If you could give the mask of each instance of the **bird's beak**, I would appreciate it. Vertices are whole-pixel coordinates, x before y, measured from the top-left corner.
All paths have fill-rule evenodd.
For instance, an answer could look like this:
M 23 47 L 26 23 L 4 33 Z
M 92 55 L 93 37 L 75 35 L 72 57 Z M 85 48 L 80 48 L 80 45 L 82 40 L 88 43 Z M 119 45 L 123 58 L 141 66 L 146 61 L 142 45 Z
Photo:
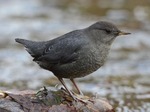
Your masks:
M 121 35 L 128 35 L 132 33 L 128 33 L 126 32 L 120 31 L 118 35 L 120 36 Z

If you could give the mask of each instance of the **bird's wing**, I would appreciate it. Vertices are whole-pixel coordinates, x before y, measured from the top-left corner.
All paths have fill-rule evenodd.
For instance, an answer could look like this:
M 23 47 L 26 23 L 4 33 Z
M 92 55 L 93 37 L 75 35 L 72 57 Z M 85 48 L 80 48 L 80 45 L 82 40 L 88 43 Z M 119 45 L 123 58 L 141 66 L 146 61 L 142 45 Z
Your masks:
M 76 38 L 76 36 L 80 36 L 82 35 L 78 35 L 66 34 L 68 35 L 64 35 L 64 37 L 58 38 L 48 42 L 46 46 L 45 50 L 42 56 L 39 57 L 33 60 L 38 61 L 45 61 L 51 64 L 59 64 L 57 63 L 62 64 L 69 63 L 75 61 L 78 57 L 78 52 L 82 47 L 84 45 L 82 40 L 78 38 Z M 73 36 L 73 38 L 70 37 Z

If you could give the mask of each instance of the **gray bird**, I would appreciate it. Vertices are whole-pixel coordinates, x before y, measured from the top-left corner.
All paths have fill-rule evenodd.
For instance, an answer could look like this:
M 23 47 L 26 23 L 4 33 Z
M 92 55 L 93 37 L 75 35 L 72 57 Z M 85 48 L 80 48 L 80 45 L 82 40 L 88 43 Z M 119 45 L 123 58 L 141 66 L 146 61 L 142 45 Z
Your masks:
M 59 80 L 63 85 L 71 96 L 73 97 L 73 95 L 64 83 L 63 78 L 67 78 L 70 79 L 80 94 L 82 94 L 82 93 L 75 83 L 74 78 L 78 78 L 83 77 L 95 71 L 101 67 L 105 62 L 109 52 L 112 43 L 117 36 L 122 35 L 127 35 L 131 33 L 126 33 L 119 30 L 116 26 L 111 23 L 103 21 L 99 21 L 86 28 L 70 32 L 52 40 L 46 41 L 38 42 L 22 39 L 15 39 L 17 43 L 23 44 L 26 49 L 30 54 L 35 62 L 38 63 L 41 68 L 51 71 Z

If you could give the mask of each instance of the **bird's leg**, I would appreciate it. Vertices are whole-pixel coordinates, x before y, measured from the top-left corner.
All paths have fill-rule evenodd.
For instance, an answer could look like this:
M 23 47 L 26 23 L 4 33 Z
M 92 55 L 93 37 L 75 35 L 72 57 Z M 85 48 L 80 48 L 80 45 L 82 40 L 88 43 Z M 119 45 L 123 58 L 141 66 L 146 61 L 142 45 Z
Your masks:
M 59 80 L 68 92 L 71 97 L 76 101 L 79 101 L 85 104 L 87 104 L 87 101 L 84 100 L 73 95 L 71 91 L 70 93 L 70 91 L 65 84 L 64 80 L 62 78 L 58 78 Z M 79 94 L 82 94 L 82 92 L 80 90 L 81 93 Z M 70 79 L 71 81 L 73 80 L 71 79 Z M 74 84 L 77 85 L 74 83 L 72 84 Z M 72 81 L 74 82 L 74 80 Z M 76 87 L 77 87 L 78 86 L 76 86 Z M 78 88 L 78 90 L 79 90 L 79 89 Z
M 65 84 L 64 80 L 62 78 L 58 78 L 59 80 L 68 92 L 73 99 L 76 100 L 76 99 L 73 95 L 71 91 L 69 90 Z
M 83 94 L 81 90 L 79 89 L 74 80 L 75 79 L 70 79 L 73 84 L 79 93 L 79 94 L 83 96 Z

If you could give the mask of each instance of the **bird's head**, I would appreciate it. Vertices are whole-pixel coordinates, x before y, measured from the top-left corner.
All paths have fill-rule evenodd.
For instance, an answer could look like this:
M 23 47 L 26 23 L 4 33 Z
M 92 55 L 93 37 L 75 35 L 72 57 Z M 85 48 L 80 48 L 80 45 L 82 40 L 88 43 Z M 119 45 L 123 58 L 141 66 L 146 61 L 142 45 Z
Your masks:
M 97 22 L 89 27 L 88 28 L 89 32 L 91 33 L 93 38 L 95 38 L 96 42 L 97 41 L 101 40 L 100 41 L 105 43 L 107 44 L 111 44 L 116 37 L 122 35 L 127 35 L 131 33 L 124 32 L 119 30 L 116 26 L 111 23 L 103 21 L 98 21 L 100 22 Z

